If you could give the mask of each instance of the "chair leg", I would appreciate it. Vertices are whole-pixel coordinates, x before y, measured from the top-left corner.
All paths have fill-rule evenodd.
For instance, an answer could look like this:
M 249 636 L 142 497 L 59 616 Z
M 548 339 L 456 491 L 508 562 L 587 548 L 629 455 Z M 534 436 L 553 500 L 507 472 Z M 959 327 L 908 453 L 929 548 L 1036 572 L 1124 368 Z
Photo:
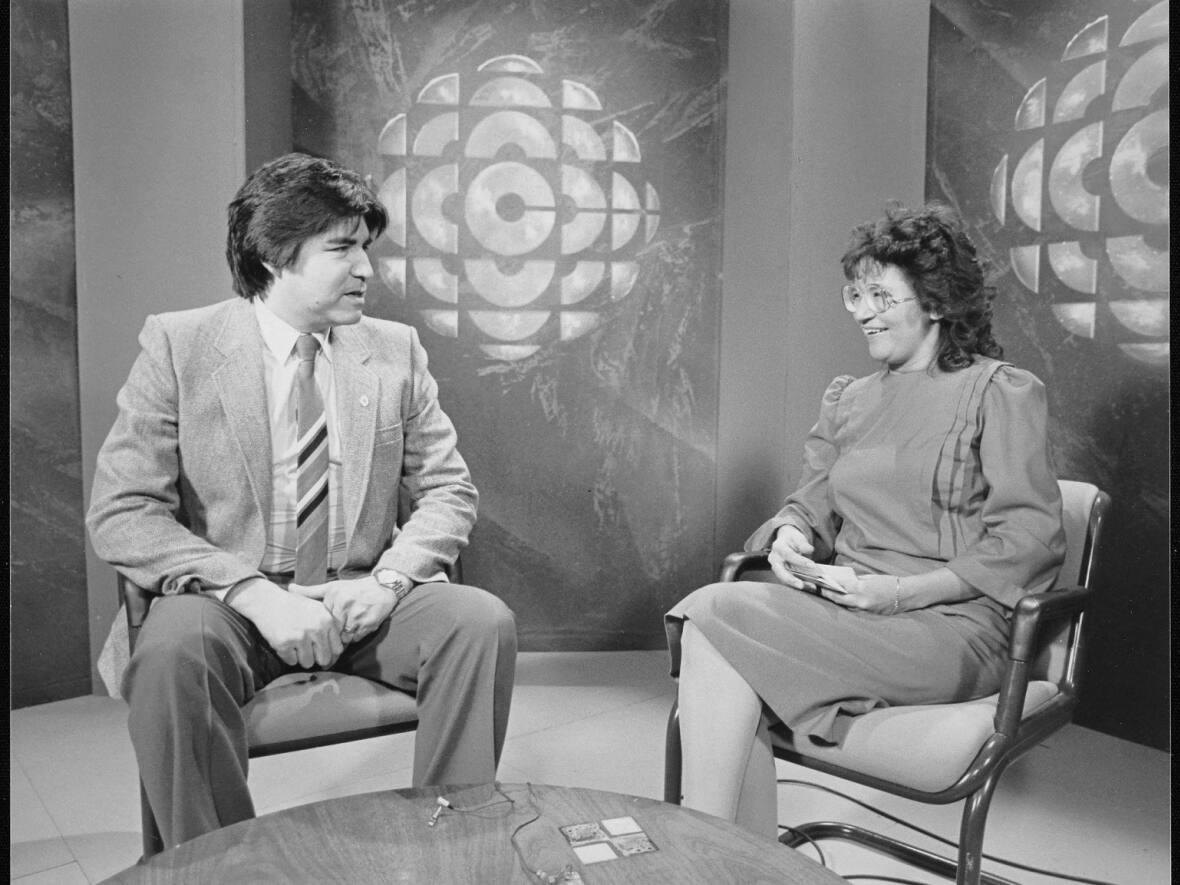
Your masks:
M 670 712 L 666 731 L 665 752 L 664 802 L 679 805 L 681 801 L 682 763 L 682 748 L 680 735 L 678 703 L 674 702 Z
M 145 791 L 141 781 L 140 787 L 141 809 L 141 821 L 143 848 L 143 861 L 162 852 L 165 846 Z
M 878 852 L 930 873 L 961 882 L 961 868 L 955 861 L 893 838 L 854 825 L 834 822 L 816 822 L 793 827 L 779 837 L 779 841 L 788 847 L 797 848 L 811 840 L 841 839 Z M 1012 881 L 993 874 L 982 873 L 976 868 L 977 877 L 974 881 L 980 885 L 1019 885 Z
M 999 779 L 1004 769 L 1002 765 L 992 771 L 980 788 L 966 799 L 961 820 L 958 865 L 956 885 L 980 885 L 982 873 L 982 849 L 985 826 L 991 799 Z

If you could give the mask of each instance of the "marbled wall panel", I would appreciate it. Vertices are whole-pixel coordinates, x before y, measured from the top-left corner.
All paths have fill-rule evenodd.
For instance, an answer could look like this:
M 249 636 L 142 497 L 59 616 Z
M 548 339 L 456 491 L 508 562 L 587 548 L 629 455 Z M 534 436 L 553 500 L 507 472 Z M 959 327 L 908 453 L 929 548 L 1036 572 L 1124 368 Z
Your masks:
M 1052 444 L 1060 477 L 1092 481 L 1113 496 L 1105 558 L 1096 577 L 1079 723 L 1159 748 L 1169 746 L 1169 360 L 1167 4 L 1129 0 L 1063 0 L 1030 4 L 1017 0 L 980 4 L 962 0 L 934 0 L 931 30 L 928 196 L 945 199 L 962 210 L 983 250 L 1000 271 L 995 330 L 1008 358 L 1044 379 L 1049 392 Z M 1119 242 L 1128 243 L 1140 271 L 1131 273 L 1116 261 Z
M 73 203 L 73 178 L 67 14 L 66 0 L 16 0 L 10 6 L 11 97 L 10 188 L 10 379 L 11 703 L 16 707 L 90 693 L 90 681 L 80 455 Z
M 373 175 L 409 217 L 400 243 L 386 236 L 373 250 L 374 259 L 406 262 L 373 282 L 371 313 L 418 326 L 481 495 L 480 519 L 463 559 L 465 578 L 503 596 L 516 612 L 523 649 L 655 647 L 663 644 L 662 612 L 676 599 L 713 576 L 721 234 L 721 165 L 727 8 L 723 0 L 558 0 L 544 4 L 359 0 L 331 4 L 296 0 L 293 13 L 294 145 L 335 157 Z M 526 269 L 551 261 L 558 276 L 569 275 L 574 257 L 638 271 L 634 286 L 604 282 L 573 311 L 556 281 L 522 307 L 544 325 L 523 337 L 503 324 L 527 315 L 504 305 L 519 294 Z M 562 163 L 585 169 L 607 195 L 605 212 L 639 217 L 639 230 L 621 246 L 606 232 L 572 257 L 560 233 L 582 211 L 560 169 Z M 506 106 L 533 92 L 533 83 L 545 99 L 516 107 L 537 123 L 514 123 L 507 146 L 491 157 L 477 157 L 468 136 L 489 105 Z M 491 221 L 481 220 L 467 184 L 490 165 L 518 164 Z M 586 122 L 606 146 L 603 161 L 580 163 L 561 149 L 562 117 L 573 115 Z M 502 252 L 532 235 L 523 227 L 501 249 L 487 227 L 509 226 L 527 211 L 552 228 L 527 255 L 506 258 Z M 427 170 L 443 166 L 459 183 L 433 211 L 409 200 Z M 453 110 L 459 120 L 437 158 L 416 139 L 424 125 Z M 510 281 L 498 290 L 476 279 L 469 259 L 490 259 Z M 481 110 L 475 97 L 493 75 L 479 67 L 493 58 L 513 84 L 488 87 Z M 611 184 L 610 171 L 634 184 L 638 205 L 632 207 Z M 425 290 L 422 256 L 437 258 L 435 296 Z M 527 187 L 519 163 L 538 171 L 544 181 Z M 552 137 L 558 148 L 545 157 L 530 152 Z M 457 239 L 449 245 L 441 238 L 453 227 Z M 408 133 L 398 147 L 397 125 Z

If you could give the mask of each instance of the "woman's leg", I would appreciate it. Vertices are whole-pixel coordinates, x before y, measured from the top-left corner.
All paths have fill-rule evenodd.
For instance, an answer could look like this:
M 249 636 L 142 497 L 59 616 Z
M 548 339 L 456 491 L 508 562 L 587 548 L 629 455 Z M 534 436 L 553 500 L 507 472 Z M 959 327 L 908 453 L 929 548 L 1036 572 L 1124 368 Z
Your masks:
M 773 839 L 778 836 L 777 777 L 767 717 L 761 716 L 752 744 L 735 817 L 736 823 Z
M 683 805 L 744 825 L 773 839 L 777 832 L 775 771 L 760 698 L 690 620 L 684 624 L 679 685 L 679 704 L 683 762 Z

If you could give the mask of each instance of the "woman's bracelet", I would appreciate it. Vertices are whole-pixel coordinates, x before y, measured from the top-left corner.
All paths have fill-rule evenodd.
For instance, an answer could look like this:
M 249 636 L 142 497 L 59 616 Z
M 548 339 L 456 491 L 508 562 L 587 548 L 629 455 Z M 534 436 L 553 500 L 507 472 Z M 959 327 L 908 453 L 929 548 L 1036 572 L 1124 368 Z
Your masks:
M 891 611 L 889 613 L 891 616 L 899 613 L 901 600 L 900 599 L 900 577 L 895 575 L 895 592 L 893 604 Z

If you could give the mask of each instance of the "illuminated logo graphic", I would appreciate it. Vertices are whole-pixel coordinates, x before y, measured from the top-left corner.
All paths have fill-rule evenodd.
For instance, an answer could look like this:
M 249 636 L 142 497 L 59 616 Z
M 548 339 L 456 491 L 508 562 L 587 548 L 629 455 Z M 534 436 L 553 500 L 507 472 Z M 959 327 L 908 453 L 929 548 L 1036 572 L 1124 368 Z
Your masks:
M 1112 49 L 1109 15 L 1088 24 L 1070 40 L 1056 69 L 1029 90 L 1016 111 L 1012 151 L 1001 158 L 991 181 L 991 208 L 1011 239 L 1010 258 L 1014 274 L 1028 290 L 1053 298 L 1052 310 L 1060 325 L 1073 334 L 1093 339 L 1109 336 L 1129 357 L 1150 365 L 1167 365 L 1169 357 L 1169 216 L 1168 3 L 1159 1 L 1137 17 Z
M 550 343 L 578 338 L 599 324 L 602 308 L 629 295 L 639 276 L 638 252 L 656 235 L 660 206 L 656 189 L 643 178 L 639 143 L 633 132 L 605 112 L 598 96 L 583 83 L 546 76 L 539 64 L 524 55 L 504 55 L 487 60 L 473 72 L 439 75 L 422 88 L 409 110 L 390 119 L 379 136 L 379 151 L 387 160 L 387 174 L 379 193 L 391 219 L 377 256 L 378 272 L 397 296 L 405 297 L 434 333 L 474 344 L 492 359 L 511 361 L 528 357 Z

